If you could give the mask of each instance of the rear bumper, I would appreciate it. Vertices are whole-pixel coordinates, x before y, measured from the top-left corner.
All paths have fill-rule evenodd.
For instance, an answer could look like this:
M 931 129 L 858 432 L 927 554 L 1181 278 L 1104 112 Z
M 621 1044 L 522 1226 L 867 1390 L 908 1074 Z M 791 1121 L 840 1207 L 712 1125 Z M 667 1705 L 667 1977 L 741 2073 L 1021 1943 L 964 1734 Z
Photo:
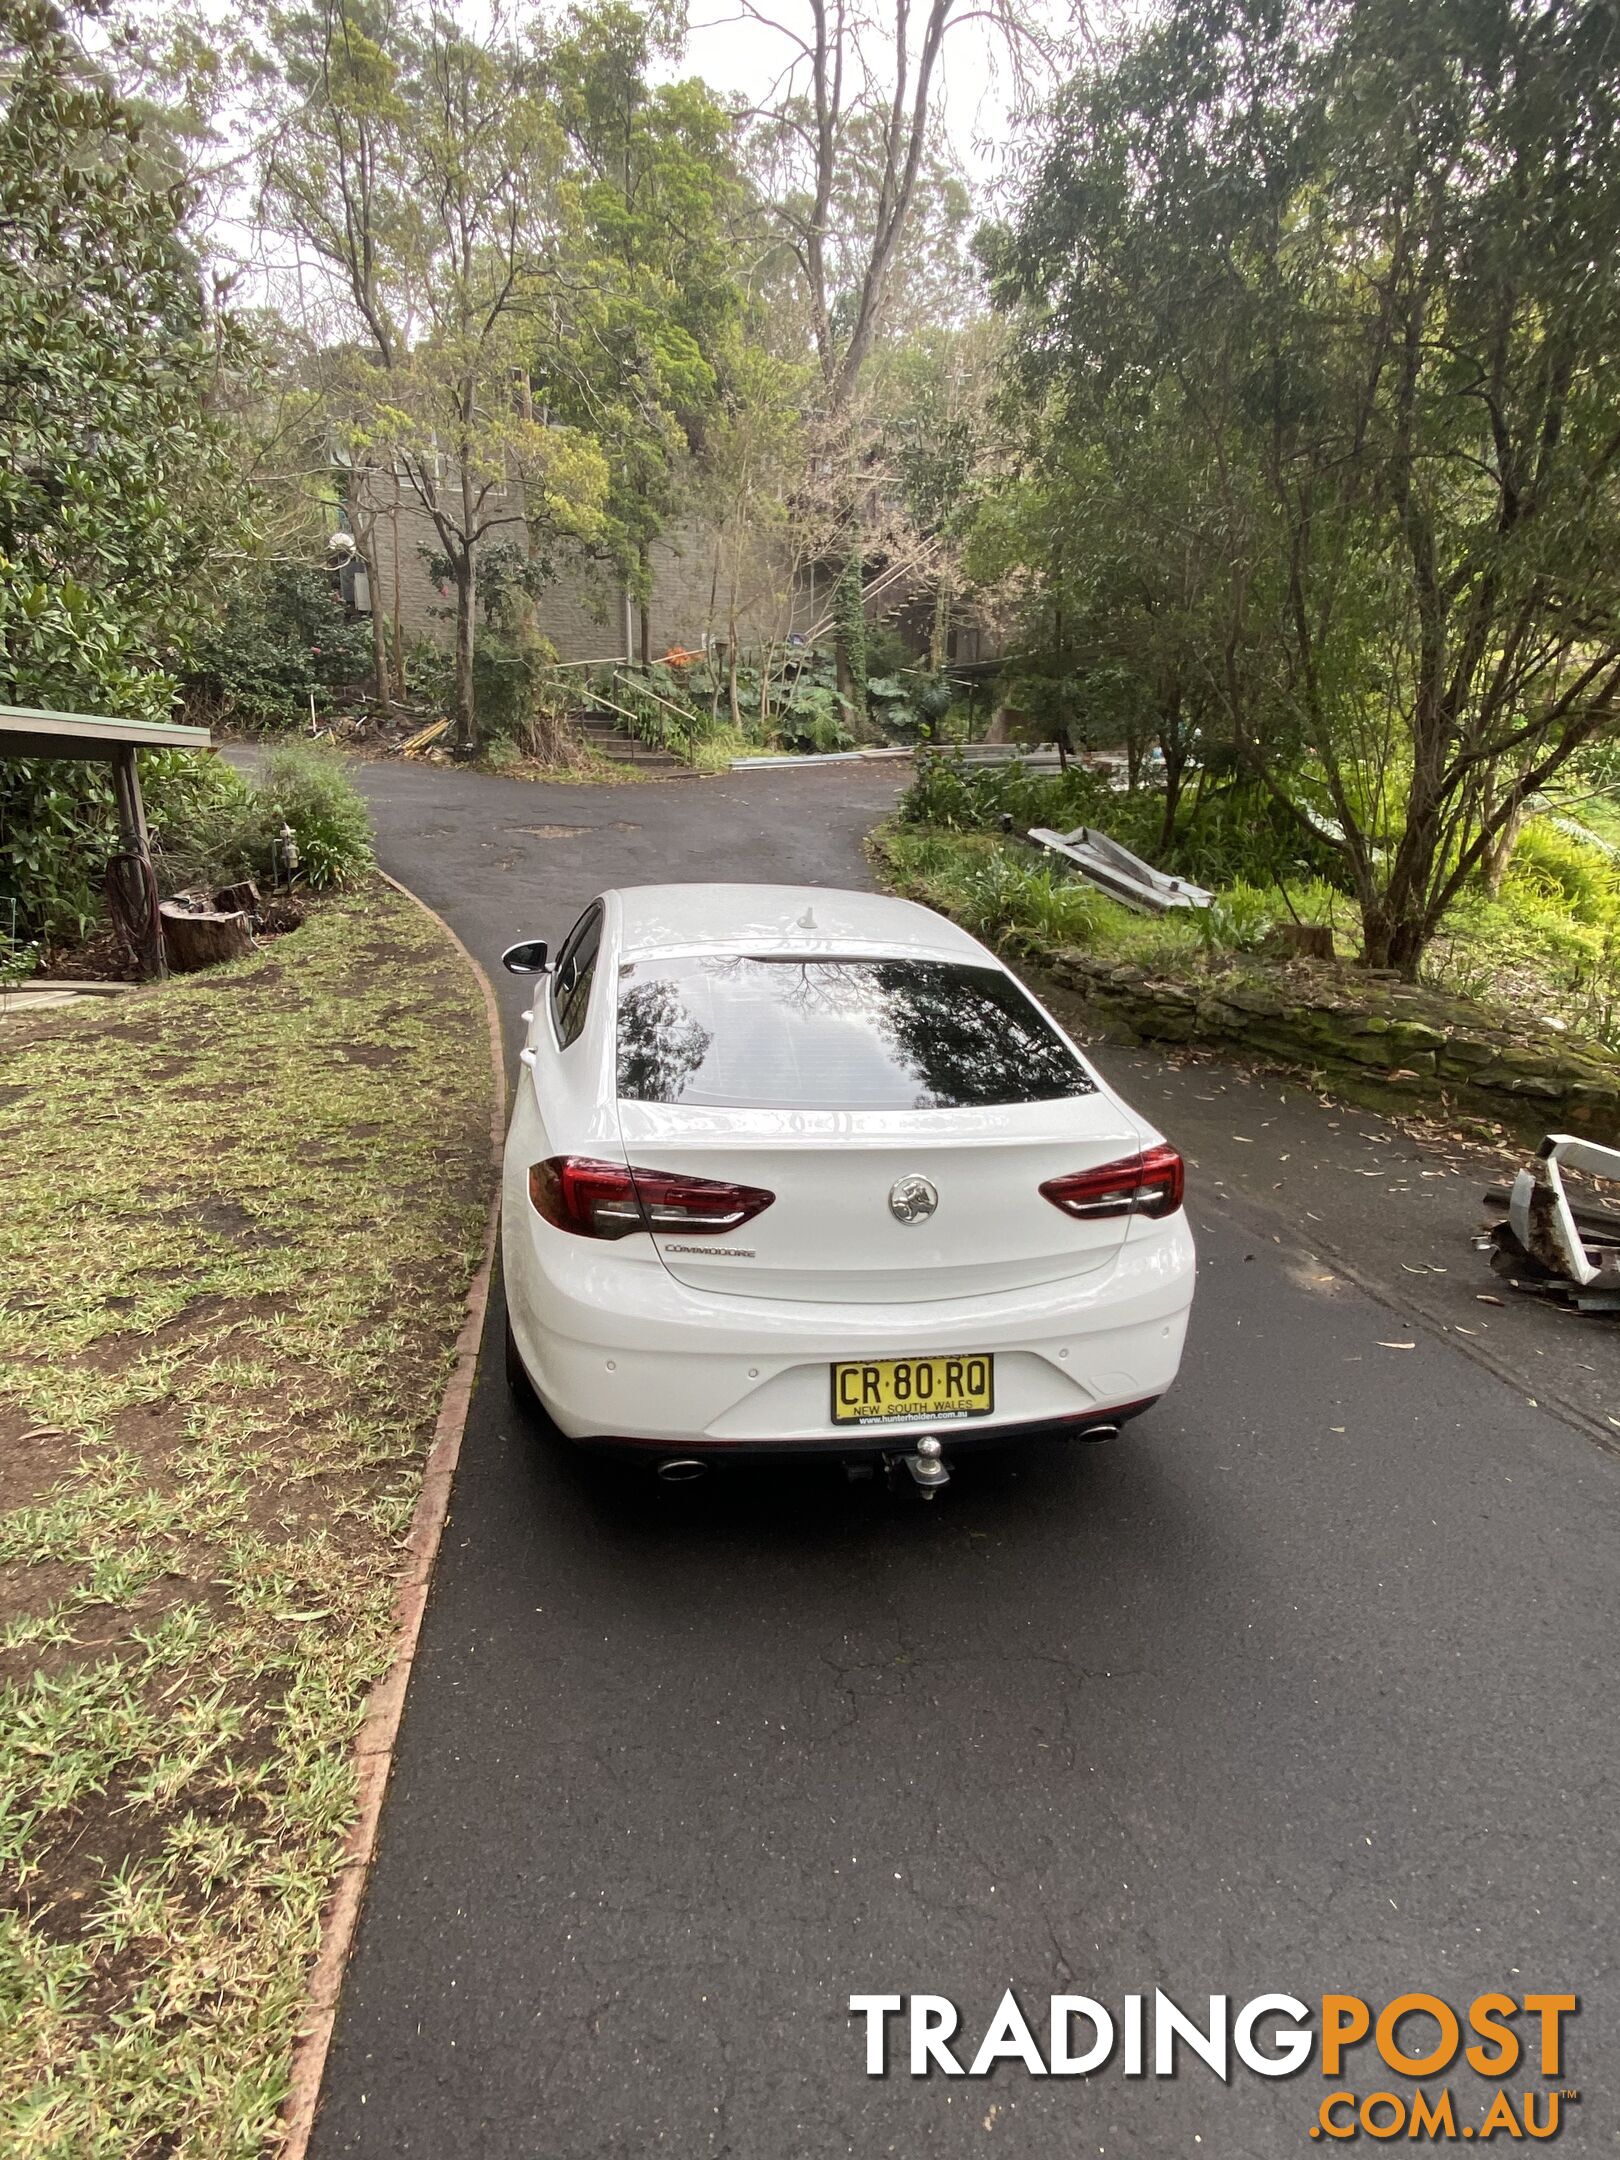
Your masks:
M 707 1462 L 781 1459 L 784 1455 L 823 1456 L 837 1461 L 902 1457 L 914 1450 L 918 1440 L 930 1430 L 944 1442 L 949 1455 L 1027 1443 L 1052 1442 L 1096 1442 L 1112 1436 L 1122 1425 L 1153 1407 L 1157 1397 L 1100 1410 L 1082 1412 L 1068 1418 L 1016 1424 L 984 1420 L 964 1420 L 942 1425 L 896 1424 L 884 1427 L 841 1428 L 837 1436 L 818 1439 L 682 1440 L 674 1452 Z M 673 1452 L 670 1440 L 609 1435 L 568 1436 L 572 1445 L 597 1453 L 631 1458 L 664 1457 Z
M 708 1298 L 676 1282 L 659 1264 L 611 1264 L 612 1248 L 594 1248 L 543 1226 L 509 1194 L 504 1244 L 508 1305 L 518 1353 L 548 1414 L 568 1439 L 713 1456 L 801 1451 L 861 1455 L 904 1452 L 930 1431 L 950 1450 L 1046 1433 L 1072 1436 L 1140 1410 L 1164 1393 L 1178 1370 L 1193 1287 L 1195 1251 L 1185 1216 L 1133 1223 L 1111 1268 L 1011 1295 L 899 1305 L 816 1305 L 734 1297 Z M 836 1360 L 988 1352 L 996 1359 L 995 1411 L 984 1418 L 839 1426 L 832 1421 L 829 1366 Z

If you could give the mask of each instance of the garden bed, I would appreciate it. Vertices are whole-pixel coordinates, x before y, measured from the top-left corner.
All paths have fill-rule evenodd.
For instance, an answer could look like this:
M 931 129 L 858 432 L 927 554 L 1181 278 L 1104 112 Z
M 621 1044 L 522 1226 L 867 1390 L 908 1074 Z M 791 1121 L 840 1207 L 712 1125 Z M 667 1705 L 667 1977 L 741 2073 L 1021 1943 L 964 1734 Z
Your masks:
M 1620 1129 L 1620 1056 L 1536 1014 L 1371 976 L 1351 963 L 1282 962 L 1202 944 L 1184 916 L 1153 924 L 1134 918 L 1083 885 L 1052 882 L 1044 865 L 1035 873 L 1050 927 L 1020 919 L 1019 879 L 1030 873 L 989 840 L 897 833 L 891 826 L 873 835 L 873 855 L 893 888 L 951 915 L 1011 957 L 1083 998 L 1089 1012 L 1142 1040 L 1198 1046 L 1284 1065 L 1331 1084 L 1348 1097 L 1502 1128 L 1530 1142 L 1555 1128 L 1610 1138 Z M 1116 923 L 1129 943 L 1109 937 Z M 980 865 L 963 878 L 961 861 Z
M 0 1042 L 0 1126 L 8 1199 L 0 1234 L 0 1754 L 0 2143 L 44 2154 L 256 2155 L 273 2130 L 323 1908 L 356 1802 L 350 1747 L 369 1688 L 387 1665 L 403 1541 L 487 1216 L 493 1079 L 482 991 L 460 955 L 415 904 L 380 885 L 317 905 L 299 935 L 230 968 L 12 1026 Z

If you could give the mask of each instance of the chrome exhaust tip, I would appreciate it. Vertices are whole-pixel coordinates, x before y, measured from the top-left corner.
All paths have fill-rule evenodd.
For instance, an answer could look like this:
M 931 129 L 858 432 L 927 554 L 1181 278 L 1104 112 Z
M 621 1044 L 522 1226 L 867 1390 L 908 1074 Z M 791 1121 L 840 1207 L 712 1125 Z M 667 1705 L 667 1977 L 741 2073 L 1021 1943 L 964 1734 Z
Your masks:
M 1119 1424 L 1101 1423 L 1084 1427 L 1076 1437 L 1086 1442 L 1096 1443 L 1117 1437 L 1120 1430 Z
M 671 1458 L 658 1463 L 655 1474 L 662 1482 L 679 1483 L 696 1481 L 707 1474 L 709 1466 L 704 1461 L 694 1458 Z

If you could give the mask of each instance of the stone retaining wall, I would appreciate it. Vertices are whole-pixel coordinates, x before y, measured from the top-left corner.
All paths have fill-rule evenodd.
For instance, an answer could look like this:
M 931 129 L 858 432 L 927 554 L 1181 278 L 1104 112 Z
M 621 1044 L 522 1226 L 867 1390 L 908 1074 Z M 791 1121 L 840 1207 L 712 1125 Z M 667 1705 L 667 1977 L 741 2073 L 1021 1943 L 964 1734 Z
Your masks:
M 1349 1094 L 1380 1102 L 1394 1094 L 1409 1108 L 1498 1121 L 1529 1137 L 1555 1129 L 1585 1132 L 1606 1143 L 1620 1143 L 1620 1058 L 1594 1044 L 1468 1001 L 1330 966 L 1234 964 L 1179 980 L 1073 949 L 1053 950 L 1017 937 L 1016 956 L 1143 1040 L 1195 1044 L 1304 1067 Z

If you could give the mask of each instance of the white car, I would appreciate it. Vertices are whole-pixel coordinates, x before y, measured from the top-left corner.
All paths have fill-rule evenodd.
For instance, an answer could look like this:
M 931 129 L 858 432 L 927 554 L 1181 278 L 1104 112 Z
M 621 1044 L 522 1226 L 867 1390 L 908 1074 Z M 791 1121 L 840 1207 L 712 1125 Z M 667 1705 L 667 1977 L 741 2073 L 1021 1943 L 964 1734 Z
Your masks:
M 1124 1104 L 996 956 L 946 919 L 901 899 L 817 888 L 698 884 L 610 890 L 587 907 L 551 963 L 538 940 L 510 947 L 504 965 L 536 981 L 505 1158 L 503 1236 L 509 1371 L 568 1439 L 648 1452 L 665 1476 L 695 1475 L 718 1457 L 808 1450 L 905 1463 L 923 1488 L 945 1481 L 946 1452 L 970 1441 L 1042 1434 L 1102 1438 L 1164 1394 L 1178 1370 L 1195 1277 L 1180 1155 Z

